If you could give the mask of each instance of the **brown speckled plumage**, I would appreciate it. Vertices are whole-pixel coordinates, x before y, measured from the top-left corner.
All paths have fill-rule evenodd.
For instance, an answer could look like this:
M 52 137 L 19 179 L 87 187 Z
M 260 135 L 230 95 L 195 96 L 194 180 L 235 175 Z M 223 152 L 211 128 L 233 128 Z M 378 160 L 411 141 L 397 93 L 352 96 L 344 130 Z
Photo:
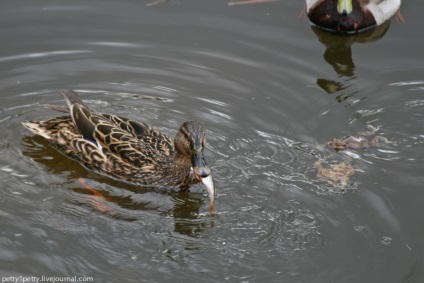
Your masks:
M 22 124 L 31 131 L 48 139 L 59 151 L 76 160 L 89 169 L 133 184 L 161 188 L 179 188 L 183 190 L 209 176 L 211 171 L 203 159 L 203 151 L 205 147 L 205 133 L 201 125 L 197 122 L 185 122 L 181 127 L 174 140 L 146 124 L 117 116 L 95 112 L 89 109 L 75 92 L 71 91 L 62 92 L 69 109 L 58 106 L 48 106 L 48 108 L 60 111 L 69 111 L 71 115 L 57 117 L 46 121 L 27 121 Z

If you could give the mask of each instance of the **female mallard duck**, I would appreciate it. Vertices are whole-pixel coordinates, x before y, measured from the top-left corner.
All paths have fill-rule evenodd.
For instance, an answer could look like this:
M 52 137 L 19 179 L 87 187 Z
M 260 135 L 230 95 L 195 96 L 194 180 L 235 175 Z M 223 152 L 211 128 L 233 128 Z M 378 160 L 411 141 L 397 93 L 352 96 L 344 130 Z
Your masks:
M 357 33 L 379 25 L 387 20 L 395 14 L 399 9 L 401 4 L 401 0 L 306 0 L 306 10 L 308 17 L 313 24 L 322 29 L 339 33 Z
M 70 115 L 58 117 L 45 121 L 27 121 L 22 124 L 31 131 L 49 140 L 59 151 L 76 160 L 89 169 L 136 185 L 149 186 L 160 188 L 178 188 L 185 191 L 191 185 L 201 181 L 206 187 L 211 201 L 211 211 L 213 207 L 215 189 L 210 170 L 205 161 L 203 153 L 205 148 L 205 132 L 200 123 L 191 121 L 183 123 L 174 140 L 146 124 L 134 121 L 118 116 L 95 112 L 89 109 L 74 91 L 63 91 L 62 94 L 67 104 L 68 108 L 57 106 L 47 106 L 47 108 L 69 113 Z

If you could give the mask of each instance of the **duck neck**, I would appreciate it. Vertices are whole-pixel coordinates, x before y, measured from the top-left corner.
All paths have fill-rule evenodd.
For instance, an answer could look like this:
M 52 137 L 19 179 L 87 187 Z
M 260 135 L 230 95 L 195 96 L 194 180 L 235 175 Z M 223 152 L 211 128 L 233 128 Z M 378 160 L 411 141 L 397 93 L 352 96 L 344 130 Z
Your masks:
M 190 158 L 185 155 L 180 154 L 176 153 L 174 157 L 174 160 L 172 168 L 171 177 L 172 178 L 176 181 L 176 186 L 178 186 L 182 189 L 184 190 L 188 189 L 190 185 L 199 182 L 199 181 L 193 172 L 191 168 L 192 167 Z

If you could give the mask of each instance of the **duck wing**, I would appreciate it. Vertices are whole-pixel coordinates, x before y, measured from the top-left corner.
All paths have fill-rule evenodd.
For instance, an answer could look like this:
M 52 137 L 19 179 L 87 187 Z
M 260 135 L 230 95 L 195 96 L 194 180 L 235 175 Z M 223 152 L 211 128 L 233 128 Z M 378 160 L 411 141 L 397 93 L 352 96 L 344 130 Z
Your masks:
M 161 161 L 165 161 L 173 158 L 174 150 L 173 142 L 170 138 L 146 124 L 114 115 L 98 113 L 91 110 L 84 104 L 79 96 L 74 91 L 63 91 L 62 93 L 70 110 L 70 113 L 76 129 L 85 139 L 90 141 L 96 145 L 103 153 L 108 155 L 112 154 L 117 159 L 138 167 L 149 166 Z

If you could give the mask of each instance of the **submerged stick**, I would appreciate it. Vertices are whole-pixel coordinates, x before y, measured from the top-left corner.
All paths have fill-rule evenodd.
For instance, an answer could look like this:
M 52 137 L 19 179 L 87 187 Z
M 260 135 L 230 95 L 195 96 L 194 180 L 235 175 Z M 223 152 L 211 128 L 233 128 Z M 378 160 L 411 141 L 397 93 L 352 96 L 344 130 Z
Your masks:
M 245 1 L 229 2 L 227 4 L 228 6 L 243 5 L 257 4 L 266 3 L 277 2 L 280 0 L 243 0 Z

